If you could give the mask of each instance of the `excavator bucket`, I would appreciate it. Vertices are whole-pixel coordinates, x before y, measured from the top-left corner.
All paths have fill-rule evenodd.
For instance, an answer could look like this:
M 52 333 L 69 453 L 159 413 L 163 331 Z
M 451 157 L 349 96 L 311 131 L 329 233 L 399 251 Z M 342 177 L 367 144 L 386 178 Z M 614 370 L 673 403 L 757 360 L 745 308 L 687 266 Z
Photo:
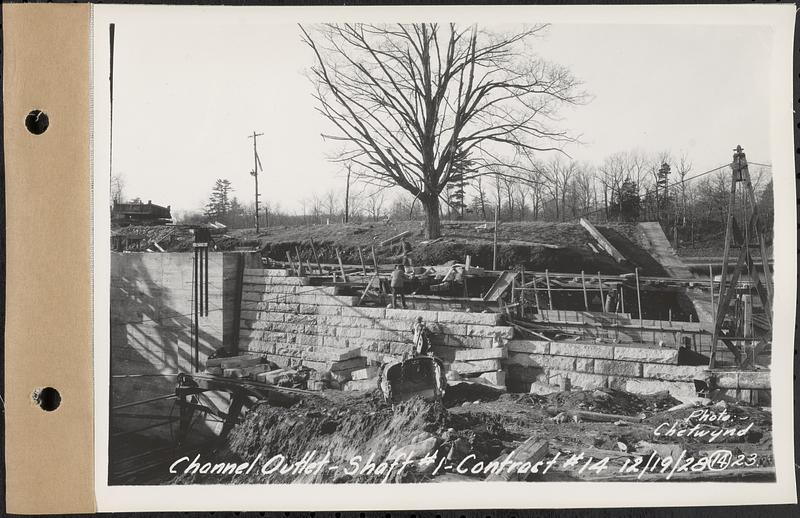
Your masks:
M 385 365 L 382 370 L 379 385 L 386 401 L 396 403 L 418 396 L 431 400 L 440 400 L 444 395 L 447 384 L 443 362 L 439 359 L 431 356 L 418 356 L 402 361 L 391 362 Z

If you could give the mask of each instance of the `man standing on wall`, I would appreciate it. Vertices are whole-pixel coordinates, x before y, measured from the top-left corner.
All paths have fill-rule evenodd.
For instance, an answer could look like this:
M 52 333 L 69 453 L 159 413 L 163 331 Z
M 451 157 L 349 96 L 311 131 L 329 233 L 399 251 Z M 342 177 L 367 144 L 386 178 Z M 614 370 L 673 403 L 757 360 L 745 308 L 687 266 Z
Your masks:
M 396 308 L 396 299 L 399 292 L 403 308 L 407 308 L 404 295 L 405 273 L 402 265 L 397 264 L 391 275 L 391 284 L 390 284 L 392 296 L 392 308 Z

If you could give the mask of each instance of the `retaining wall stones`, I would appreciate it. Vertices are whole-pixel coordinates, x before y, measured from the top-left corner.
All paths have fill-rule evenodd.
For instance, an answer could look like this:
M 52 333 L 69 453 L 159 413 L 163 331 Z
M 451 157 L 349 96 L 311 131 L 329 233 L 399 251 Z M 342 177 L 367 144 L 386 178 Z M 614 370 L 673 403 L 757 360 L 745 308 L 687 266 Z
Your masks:
M 693 378 L 705 370 L 706 366 L 678 366 L 678 349 L 669 347 L 655 347 L 648 344 L 597 344 L 566 342 L 553 342 L 533 340 L 512 340 L 507 343 L 508 357 L 505 361 L 510 391 L 527 391 L 533 381 L 554 385 L 562 385 L 564 378 L 569 378 L 571 386 L 585 389 L 598 388 L 615 388 L 637 393 L 651 393 L 667 390 L 674 396 L 695 396 Z
M 362 354 L 370 360 L 383 361 L 401 358 L 403 354 L 410 353 L 412 346 L 412 324 L 420 316 L 432 332 L 432 344 L 436 353 L 446 361 L 453 361 L 459 349 L 488 349 L 513 337 L 513 328 L 501 325 L 502 315 L 495 313 L 481 313 L 395 309 L 357 306 L 359 297 L 341 295 L 337 287 L 325 286 L 311 286 L 308 278 L 290 276 L 287 270 L 248 270 L 244 274 L 239 346 L 240 350 L 265 354 L 279 365 L 293 365 L 299 363 L 305 354 L 320 350 L 361 348 Z
M 360 348 L 363 356 L 377 362 L 399 359 L 413 348 L 411 326 L 417 317 L 421 317 L 432 332 L 433 352 L 461 374 L 477 375 L 481 372 L 503 372 L 510 390 L 527 392 L 534 381 L 556 384 L 569 377 L 571 385 L 588 389 L 608 387 L 643 393 L 668 390 L 675 395 L 694 395 L 693 377 L 704 368 L 679 366 L 677 347 L 658 347 L 640 343 L 599 344 L 514 339 L 514 328 L 504 325 L 502 314 L 358 307 L 358 297 L 342 295 L 336 286 L 312 286 L 308 278 L 291 276 L 287 270 L 245 270 L 243 289 L 239 348 L 244 351 L 266 354 L 268 358 L 282 366 L 309 365 L 311 356 L 337 350 Z

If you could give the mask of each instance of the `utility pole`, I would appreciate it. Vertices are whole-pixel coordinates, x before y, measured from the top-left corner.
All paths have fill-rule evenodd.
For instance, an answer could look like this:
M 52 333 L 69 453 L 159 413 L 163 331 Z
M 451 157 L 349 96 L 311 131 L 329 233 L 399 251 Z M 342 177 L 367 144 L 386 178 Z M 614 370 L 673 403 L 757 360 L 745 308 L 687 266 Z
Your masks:
M 345 204 L 344 217 L 344 222 L 345 224 L 349 222 L 349 200 L 350 184 L 350 180 L 352 164 L 348 162 L 347 169 L 347 176 Z
M 253 139 L 254 163 L 254 168 L 251 174 L 254 178 L 255 188 L 255 222 L 256 232 L 259 232 L 259 203 L 258 180 L 258 172 L 260 168 L 263 171 L 257 151 L 257 137 L 263 135 L 263 133 L 256 133 L 254 130 L 253 134 L 248 137 Z
M 497 194 L 497 199 L 495 209 L 494 225 L 493 246 L 493 264 L 492 269 L 496 271 L 497 269 L 497 260 L 498 238 L 499 215 L 500 207 L 500 180 L 498 174 L 495 178 L 496 182 Z

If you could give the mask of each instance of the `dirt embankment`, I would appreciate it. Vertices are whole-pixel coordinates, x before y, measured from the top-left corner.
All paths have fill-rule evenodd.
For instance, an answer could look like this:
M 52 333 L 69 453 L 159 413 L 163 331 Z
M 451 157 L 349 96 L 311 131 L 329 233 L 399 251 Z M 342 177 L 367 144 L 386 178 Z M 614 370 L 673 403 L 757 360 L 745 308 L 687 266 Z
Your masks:
M 430 242 L 424 239 L 424 231 L 419 222 L 391 223 L 332 224 L 306 227 L 274 228 L 255 236 L 242 231 L 241 237 L 250 240 L 257 239 L 265 256 L 280 261 L 285 260 L 287 250 L 293 255 L 299 250 L 301 258 L 314 264 L 315 258 L 310 245 L 313 238 L 319 262 L 335 264 L 337 248 L 345 264 L 360 264 L 359 247 L 368 266 L 372 263 L 372 248 L 374 244 L 378 263 L 396 262 L 401 252 L 400 245 L 380 247 L 379 243 L 403 232 L 409 232 L 405 239 L 410 247 L 408 257 L 416 265 L 444 264 L 449 261 L 463 262 L 467 255 L 471 256 L 471 264 L 489 269 L 493 266 L 494 227 L 492 223 L 470 222 L 445 222 L 442 226 L 442 238 Z M 583 271 L 613 275 L 633 271 L 642 255 L 649 257 L 636 243 L 626 236 L 633 235 L 633 229 L 621 227 L 613 232 L 627 248 L 636 252 L 637 261 L 630 264 L 619 264 L 603 252 L 596 253 L 589 245 L 594 240 L 578 223 L 510 222 L 498 226 L 498 269 L 512 269 L 522 267 L 528 270 L 546 270 L 577 273 Z M 657 271 L 649 271 L 649 267 L 657 264 L 651 258 L 646 274 L 655 275 Z
M 467 255 L 471 256 L 471 265 L 491 269 L 493 265 L 494 224 L 490 222 L 442 222 L 442 238 L 431 241 L 425 239 L 423 225 L 416 221 L 403 221 L 279 227 L 270 227 L 257 233 L 254 229 L 229 229 L 223 234 L 216 232 L 212 236 L 214 249 L 224 251 L 247 248 L 260 250 L 265 257 L 284 262 L 289 251 L 294 259 L 298 250 L 303 261 L 337 264 L 337 249 L 345 264 L 361 265 L 362 257 L 368 267 L 373 264 L 372 251 L 374 245 L 379 264 L 397 263 L 403 251 L 399 243 L 381 247 L 380 243 L 405 232 L 408 257 L 415 265 L 439 265 L 449 261 L 464 262 Z M 637 266 L 644 275 L 660 275 L 657 264 L 635 241 L 635 225 L 615 224 L 604 227 L 613 238 L 617 247 L 630 257 L 630 264 L 619 264 L 603 251 L 596 252 L 591 248 L 592 238 L 578 223 L 526 222 L 508 222 L 498 225 L 498 269 L 512 269 L 522 267 L 528 270 L 578 273 L 582 271 L 612 275 L 630 272 Z M 154 250 L 191 251 L 195 237 L 189 227 L 176 226 L 140 227 L 115 228 L 114 248 L 135 251 Z M 317 253 L 315 258 L 311 245 L 312 239 Z

